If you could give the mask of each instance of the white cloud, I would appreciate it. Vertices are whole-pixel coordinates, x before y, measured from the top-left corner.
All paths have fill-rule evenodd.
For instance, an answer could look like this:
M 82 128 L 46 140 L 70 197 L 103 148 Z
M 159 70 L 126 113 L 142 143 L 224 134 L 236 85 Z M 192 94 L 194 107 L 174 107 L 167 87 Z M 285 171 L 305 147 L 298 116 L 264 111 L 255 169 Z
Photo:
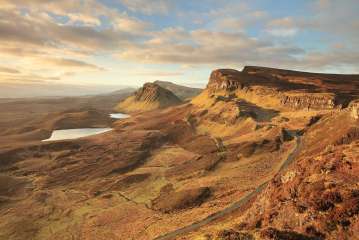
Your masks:
M 37 62 L 43 66 L 52 66 L 61 68 L 63 70 L 75 70 L 84 69 L 82 70 L 87 70 L 104 71 L 105 69 L 94 64 L 88 63 L 80 60 L 61 58 L 54 58 L 48 57 L 50 58 L 43 58 L 38 60 Z
M 169 14 L 172 9 L 174 8 L 175 4 L 176 1 L 172 0 L 120 0 L 120 2 L 124 5 L 130 10 L 136 12 L 140 12 L 148 15 L 159 14 Z
M 12 74 L 16 74 L 21 73 L 16 69 L 8 67 L 0 66 L 0 73 Z
M 359 43 L 359 21 L 357 15 L 359 8 L 355 0 L 345 0 L 345 4 L 332 0 L 316 0 L 309 17 L 305 19 L 291 16 L 289 12 L 287 17 L 271 18 L 270 13 L 262 9 L 253 9 L 250 1 L 216 1 L 208 0 L 203 2 L 205 7 L 215 6 L 211 9 L 181 9 L 179 2 L 174 0 L 117 0 L 127 8 L 127 12 L 121 12 L 115 8 L 111 8 L 99 0 L 74 1 L 70 0 L 0 0 L 0 55 L 4 63 L 9 62 L 14 65 L 0 67 L 2 78 L 17 80 L 21 78 L 31 81 L 58 79 L 74 74 L 104 70 L 96 61 L 96 57 L 116 55 L 122 61 L 132 61 L 145 64 L 175 64 L 196 66 L 203 65 L 220 66 L 263 65 L 276 67 L 325 69 L 340 66 L 344 69 L 355 69 L 359 64 L 357 47 Z M 300 48 L 294 40 L 302 33 L 309 30 L 318 33 L 326 33 L 333 41 L 323 39 L 323 50 L 308 52 Z M 170 16 L 179 22 L 162 28 L 137 17 L 138 13 L 152 15 L 156 14 L 163 18 Z M 255 26 L 258 34 L 250 35 L 248 30 Z M 155 71 L 156 75 L 167 74 L 167 71 Z M 189 30 L 184 26 L 193 23 Z M 18 69 L 11 66 L 21 66 L 25 69 Z M 150 74 L 151 70 L 142 72 Z M 40 67 L 43 72 L 39 72 Z
M 237 18 L 231 17 L 226 17 L 228 18 L 223 18 L 218 20 L 216 23 L 216 28 L 223 29 L 228 29 L 232 31 L 244 31 L 246 25 L 245 21 L 242 20 Z
M 112 22 L 115 26 L 115 28 L 121 31 L 139 34 L 137 33 L 142 33 L 148 29 L 150 28 L 150 24 L 146 22 L 133 18 L 129 17 L 127 14 L 123 14 L 119 16 L 118 16 L 112 20 Z
M 292 37 L 296 35 L 298 31 L 298 29 L 294 28 L 275 28 L 273 29 L 267 29 L 267 32 L 270 34 L 274 36 L 281 37 Z
M 124 51 L 119 54 L 120 58 L 137 62 L 150 63 L 166 63 L 189 64 L 241 64 L 264 63 L 295 62 L 295 54 L 302 53 L 301 49 L 283 46 L 275 46 L 272 42 L 262 41 L 249 37 L 243 33 L 214 32 L 202 29 L 188 32 L 188 37 L 182 40 L 171 41 L 167 39 L 166 41 L 161 41 L 161 44 L 154 44 L 153 39 L 143 44 L 134 44 L 130 46 Z
M 325 33 L 336 38 L 340 38 L 344 41 L 349 43 L 353 45 L 352 47 L 356 48 L 359 44 L 359 20 L 358 15 L 359 9 L 359 5 L 357 0 L 346 0 L 342 1 L 330 0 L 315 0 L 312 9 L 312 15 L 305 19 L 297 19 L 297 25 L 301 27 L 302 29 L 307 30 L 309 29 L 318 33 Z
M 87 15 L 86 15 L 79 13 L 76 14 L 74 13 L 66 15 L 69 17 L 70 21 L 69 23 L 72 24 L 79 22 L 82 23 L 87 26 L 97 26 L 101 25 L 101 22 L 99 18 Z
M 268 22 L 267 26 L 265 31 L 270 34 L 274 36 L 281 37 L 291 37 L 295 36 L 298 32 L 299 31 L 295 24 L 295 21 L 290 17 L 283 17 L 285 18 L 274 19 Z
M 9 61 L 25 65 L 32 65 L 33 70 L 25 75 L 13 77 L 3 75 L 0 81 L 8 80 L 18 81 L 21 77 L 30 81 L 45 81 L 46 77 L 38 77 L 36 71 L 40 68 L 49 74 L 58 74 L 62 72 L 70 70 L 76 72 L 103 70 L 103 68 L 82 60 L 84 56 L 94 56 L 98 54 L 108 53 L 126 46 L 131 42 L 141 38 L 138 33 L 145 30 L 146 25 L 140 21 L 130 17 L 126 14 L 115 11 L 93 0 L 85 1 L 77 1 L 61 0 L 57 1 L 43 0 L 28 1 L 16 0 L 12 1 L 6 0 L 0 0 L 1 7 L 0 12 L 0 55 L 5 59 L 12 59 Z M 109 26 L 105 28 L 99 26 L 103 25 L 100 16 L 104 16 L 111 20 Z M 58 16 L 62 16 L 65 23 L 60 23 L 54 18 L 54 14 Z M 63 76 L 56 76 L 57 79 Z

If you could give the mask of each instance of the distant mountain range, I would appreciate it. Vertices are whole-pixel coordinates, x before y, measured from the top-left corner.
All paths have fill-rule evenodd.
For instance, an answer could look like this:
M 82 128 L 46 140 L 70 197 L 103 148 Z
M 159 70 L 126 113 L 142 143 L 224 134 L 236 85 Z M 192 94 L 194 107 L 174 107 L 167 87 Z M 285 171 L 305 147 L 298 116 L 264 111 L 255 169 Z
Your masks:
M 171 82 L 165 81 L 158 81 L 158 80 L 153 83 L 157 84 L 162 87 L 169 90 L 175 94 L 177 96 L 183 100 L 187 100 L 194 97 L 195 96 L 196 96 L 204 89 L 197 88 L 193 88 L 176 84 Z
M 19 84 L 0 83 L 0 98 L 23 98 L 46 97 L 66 97 L 83 96 L 96 95 L 107 94 L 112 92 L 117 89 L 124 90 L 126 91 L 131 89 L 133 90 L 135 89 L 127 86 L 117 86 L 95 85 L 71 85 L 67 84 L 47 83 L 41 83 Z

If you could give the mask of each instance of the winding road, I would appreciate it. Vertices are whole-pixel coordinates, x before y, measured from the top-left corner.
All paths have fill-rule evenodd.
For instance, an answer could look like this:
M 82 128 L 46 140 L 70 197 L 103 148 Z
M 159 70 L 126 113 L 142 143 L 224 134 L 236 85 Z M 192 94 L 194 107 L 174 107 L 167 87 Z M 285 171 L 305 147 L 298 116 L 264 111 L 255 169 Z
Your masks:
M 203 219 L 186 226 L 165 234 L 154 238 L 154 240 L 168 240 L 173 239 L 178 236 L 184 234 L 191 232 L 216 220 L 240 208 L 255 196 L 263 191 L 268 184 L 270 182 L 268 181 L 259 186 L 253 191 L 242 198 L 238 201 L 234 203 L 230 206 L 222 210 L 210 215 Z M 286 169 L 293 161 L 298 154 L 300 150 L 302 142 L 300 137 L 295 131 L 289 133 L 296 138 L 296 145 L 295 149 L 291 152 L 287 158 L 283 163 L 277 173 L 280 173 Z

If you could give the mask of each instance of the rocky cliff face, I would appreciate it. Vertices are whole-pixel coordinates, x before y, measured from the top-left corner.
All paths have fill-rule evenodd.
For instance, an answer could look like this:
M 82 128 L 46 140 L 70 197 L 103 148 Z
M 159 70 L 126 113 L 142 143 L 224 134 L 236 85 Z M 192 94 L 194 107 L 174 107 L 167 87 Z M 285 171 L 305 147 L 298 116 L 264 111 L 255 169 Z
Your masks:
M 138 101 L 152 102 L 166 100 L 170 100 L 174 102 L 181 102 L 181 100 L 175 95 L 170 91 L 166 89 L 161 87 L 157 84 L 151 83 L 145 83 L 142 88 L 139 89 L 135 94 L 135 99 Z
M 220 69 L 213 71 L 210 77 L 207 89 L 212 92 L 225 91 L 241 95 L 250 93 L 253 95 L 269 97 L 274 101 L 279 103 L 282 107 L 286 107 L 296 109 L 313 109 L 320 110 L 340 108 L 347 106 L 351 100 L 359 97 L 359 75 L 345 75 L 327 74 L 307 73 L 294 71 L 257 67 L 245 67 L 243 71 L 239 71 L 231 69 Z
M 359 119 L 359 100 L 355 100 L 357 101 L 353 101 L 350 105 L 349 108 L 351 112 L 351 116 L 355 119 Z
M 159 98 L 160 92 L 160 88 L 158 85 L 150 83 L 145 83 L 144 86 L 137 91 L 136 91 L 135 95 L 135 99 L 138 101 L 146 101 L 151 102 L 155 101 Z
M 115 110 L 125 112 L 132 112 L 147 111 L 179 104 L 182 102 L 177 96 L 170 91 L 154 83 L 145 83 L 143 87 L 136 91 L 134 95 L 129 97 L 123 101 L 119 103 Z
M 242 74 L 238 71 L 233 69 L 220 69 L 212 72 L 210 76 L 209 82 L 207 86 L 207 88 L 214 90 L 234 90 L 240 88 L 242 88 L 242 82 L 241 80 L 244 74 Z
M 315 109 L 319 110 L 326 109 L 331 109 L 340 108 L 343 106 L 336 102 L 336 97 L 330 94 L 318 94 L 312 93 L 314 94 L 301 94 L 295 95 L 293 96 L 284 94 L 283 96 L 280 96 L 282 105 L 292 107 L 290 108 L 307 109 Z

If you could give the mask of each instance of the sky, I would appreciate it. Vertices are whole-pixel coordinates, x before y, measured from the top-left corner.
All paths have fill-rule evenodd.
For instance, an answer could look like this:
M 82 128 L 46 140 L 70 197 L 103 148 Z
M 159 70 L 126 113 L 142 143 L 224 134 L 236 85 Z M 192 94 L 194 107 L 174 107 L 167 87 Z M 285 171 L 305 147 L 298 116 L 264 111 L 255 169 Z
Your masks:
M 0 84 L 30 86 L 48 86 L 75 85 L 98 86 L 102 89 L 124 86 L 139 86 L 148 81 L 161 80 L 174 82 L 190 86 L 205 86 L 211 71 L 218 68 L 231 68 L 240 69 L 246 65 L 255 65 L 308 71 L 342 73 L 359 73 L 359 0 L 199 0 L 14 0 L 0 0 Z

